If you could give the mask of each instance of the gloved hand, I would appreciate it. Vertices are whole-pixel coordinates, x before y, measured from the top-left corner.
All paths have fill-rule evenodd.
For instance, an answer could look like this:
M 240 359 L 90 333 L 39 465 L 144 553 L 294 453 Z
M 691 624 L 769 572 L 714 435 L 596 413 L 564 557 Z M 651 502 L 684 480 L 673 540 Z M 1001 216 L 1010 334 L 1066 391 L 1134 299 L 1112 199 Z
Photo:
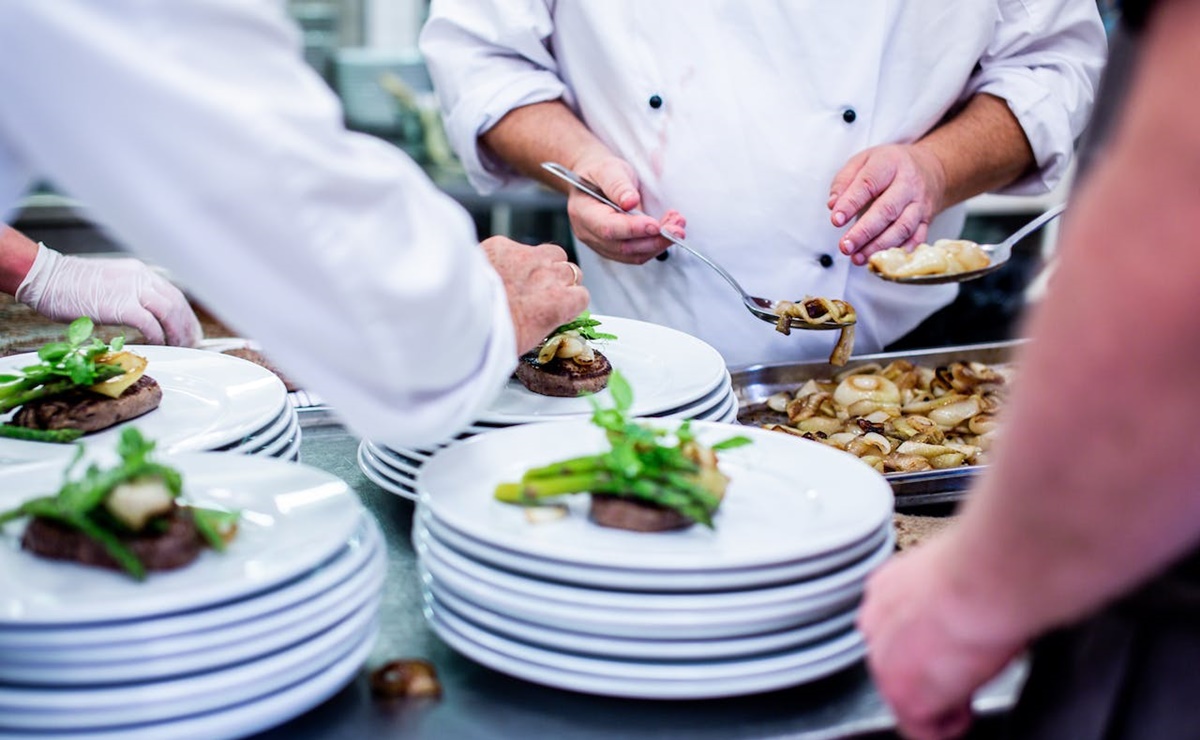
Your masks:
M 70 321 L 81 316 L 88 316 L 98 323 L 128 325 L 140 331 L 148 343 L 192 347 L 202 336 L 200 324 L 183 293 L 167 280 L 136 259 L 91 259 L 64 255 L 39 243 L 36 259 L 15 293 L 16 299 L 49 318 L 60 321 Z

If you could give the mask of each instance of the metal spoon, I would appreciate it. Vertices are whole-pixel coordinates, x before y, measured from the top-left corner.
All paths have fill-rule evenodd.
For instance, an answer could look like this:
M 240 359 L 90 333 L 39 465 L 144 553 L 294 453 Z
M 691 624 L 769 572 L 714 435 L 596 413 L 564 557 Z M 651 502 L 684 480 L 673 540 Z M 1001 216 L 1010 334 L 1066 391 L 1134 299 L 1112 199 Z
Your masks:
M 743 302 L 749 311 L 757 317 L 772 324 L 778 324 L 780 317 L 776 310 L 780 302 L 749 295 L 725 269 L 705 255 L 688 245 L 661 226 L 658 232 L 676 246 L 688 252 L 714 270 L 740 294 Z M 626 210 L 605 196 L 599 186 L 558 163 L 544 162 L 541 166 L 547 171 L 564 180 L 583 192 L 604 203 L 619 212 L 629 215 L 646 215 L 639 210 Z M 806 330 L 828 330 L 841 329 L 855 322 L 839 323 L 829 321 L 818 323 L 808 323 L 794 317 L 791 324 L 792 328 Z
M 1011 257 L 1013 247 L 1024 238 L 1061 214 L 1066 208 L 1065 202 L 1053 207 L 1031 221 L 1002 242 L 991 245 L 978 245 L 990 257 L 988 266 L 980 269 L 953 273 L 922 275 L 903 277 L 893 277 L 871 270 L 879 278 L 897 283 L 930 285 L 965 281 L 979 278 L 1000 269 Z

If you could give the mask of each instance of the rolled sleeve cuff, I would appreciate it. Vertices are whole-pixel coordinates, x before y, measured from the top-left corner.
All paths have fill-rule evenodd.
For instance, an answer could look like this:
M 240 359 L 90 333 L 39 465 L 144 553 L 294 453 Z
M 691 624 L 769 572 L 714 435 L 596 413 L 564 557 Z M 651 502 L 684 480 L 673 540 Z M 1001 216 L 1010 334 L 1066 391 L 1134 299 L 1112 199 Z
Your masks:
M 967 91 L 968 96 L 984 93 L 1003 99 L 1020 124 L 1033 151 L 1036 169 L 997 192 L 1010 195 L 1038 195 L 1052 190 L 1067 174 L 1074 147 L 1074 138 L 1069 117 L 1061 101 L 1055 100 L 1051 90 L 1040 80 L 1037 71 L 1010 68 L 985 73 L 972 82 Z
M 463 96 L 457 106 L 450 112 L 447 122 L 447 133 L 465 168 L 469 181 L 479 193 L 486 195 L 521 177 L 512 168 L 487 152 L 480 144 L 479 137 L 493 127 L 510 111 L 523 106 L 560 99 L 566 95 L 566 87 L 552 72 L 523 72 L 519 77 L 497 76 L 496 82 L 479 94 Z

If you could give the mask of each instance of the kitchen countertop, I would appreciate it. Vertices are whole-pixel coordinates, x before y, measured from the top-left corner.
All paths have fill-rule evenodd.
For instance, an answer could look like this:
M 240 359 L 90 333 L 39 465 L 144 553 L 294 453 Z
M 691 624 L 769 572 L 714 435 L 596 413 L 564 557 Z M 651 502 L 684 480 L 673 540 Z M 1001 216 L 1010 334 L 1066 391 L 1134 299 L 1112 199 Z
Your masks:
M 726 699 L 695 701 L 643 701 L 593 696 L 540 686 L 489 669 L 453 651 L 425 624 L 410 533 L 415 504 L 381 489 L 364 478 L 355 460 L 359 440 L 326 416 L 313 414 L 304 419 L 302 462 L 333 473 L 348 482 L 380 523 L 387 543 L 389 562 L 381 612 L 381 634 L 358 677 L 320 707 L 259 736 L 263 739 L 298 740 L 340 738 L 401 737 L 408 739 L 553 738 L 557 740 L 689 738 L 693 739 L 788 738 L 792 740 L 849 737 L 890 729 L 894 722 L 861 663 L 819 681 L 780 691 Z M 424 658 L 434 663 L 444 690 L 442 699 L 382 700 L 372 698 L 367 685 L 367 671 L 397 658 Z M 999 713 L 1012 705 L 1023 674 L 1016 665 L 979 693 L 974 704 L 981 714 Z

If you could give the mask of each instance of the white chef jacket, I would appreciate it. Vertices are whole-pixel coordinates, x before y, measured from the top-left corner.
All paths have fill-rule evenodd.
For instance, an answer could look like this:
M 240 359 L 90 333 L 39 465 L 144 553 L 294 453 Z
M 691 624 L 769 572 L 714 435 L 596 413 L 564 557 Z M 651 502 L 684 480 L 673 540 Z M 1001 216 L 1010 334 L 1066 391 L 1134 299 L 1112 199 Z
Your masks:
M 277 0 L 0 0 L 0 216 L 36 178 L 45 178 L 91 207 L 128 246 L 172 271 L 203 300 L 265 346 L 283 367 L 331 403 L 357 432 L 396 445 L 426 444 L 466 425 L 498 392 L 516 363 L 515 339 L 503 286 L 480 250 L 469 215 L 434 187 L 412 160 L 383 142 L 344 131 L 339 103 L 301 59 L 298 34 Z
M 939 122 L 954 106 L 977 92 L 1005 98 L 1032 145 L 1039 170 L 1006 189 L 1010 193 L 1043 193 L 1060 179 L 1088 115 L 1105 50 L 1105 37 L 1095 2 L 1083 0 L 956 0 L 952 2 L 868 2 L 704 0 L 434 0 L 420 41 L 441 101 L 450 139 L 478 190 L 490 192 L 516 175 L 480 147 L 478 138 L 513 108 L 561 97 L 602 141 L 634 167 L 641 184 L 645 212 L 657 216 L 674 207 L 686 217 L 688 242 L 720 262 L 754 296 L 794 300 L 806 295 L 844 298 L 858 309 L 857 353 L 877 351 L 954 298 L 955 286 L 917 287 L 887 283 L 852 265 L 836 248 L 844 229 L 833 228 L 826 204 L 833 176 L 853 154 L 879 143 L 913 142 Z M 669 259 L 638 266 L 615 263 L 577 244 L 594 311 L 663 323 L 696 335 L 718 348 L 731 365 L 826 357 L 836 332 L 797 332 L 785 337 L 749 314 L 732 288 L 695 258 L 674 249 Z M 961 205 L 935 218 L 928 239 L 958 235 L 965 216 Z

